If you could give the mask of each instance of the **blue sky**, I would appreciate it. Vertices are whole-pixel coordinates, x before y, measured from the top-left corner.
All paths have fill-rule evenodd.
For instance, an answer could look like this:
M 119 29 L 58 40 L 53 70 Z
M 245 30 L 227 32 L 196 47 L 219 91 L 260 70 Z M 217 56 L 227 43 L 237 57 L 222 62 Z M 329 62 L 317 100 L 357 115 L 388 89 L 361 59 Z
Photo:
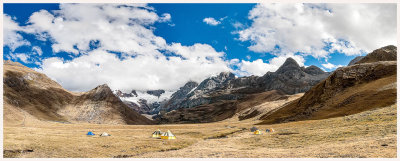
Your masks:
M 269 71 L 274 71 L 288 57 L 293 57 L 302 65 L 308 66 L 315 65 L 327 71 L 333 71 L 337 67 L 347 65 L 354 57 L 365 54 L 376 48 L 395 43 L 394 38 L 386 39 L 392 32 L 396 32 L 395 27 L 388 28 L 383 31 L 375 32 L 369 28 L 371 23 L 368 19 L 358 22 L 359 26 L 343 24 L 343 15 L 356 11 L 355 6 L 364 17 L 371 17 L 355 5 L 298 4 L 280 5 L 234 4 L 150 4 L 131 7 L 123 6 L 113 6 L 115 11 L 120 11 L 127 15 L 126 19 L 122 15 L 121 22 L 118 17 L 108 20 L 111 25 L 115 19 L 115 25 L 121 25 L 128 20 L 127 26 L 132 28 L 129 33 L 117 30 L 96 34 L 95 30 L 102 30 L 102 26 L 95 26 L 80 35 L 76 35 L 77 28 L 81 27 L 83 32 L 88 24 L 98 23 L 95 19 L 107 19 L 114 14 L 100 6 L 92 7 L 76 5 L 42 4 L 4 4 L 4 12 L 10 21 L 5 21 L 5 39 L 3 59 L 16 61 L 46 74 L 68 89 L 77 91 L 90 89 L 100 83 L 107 83 L 116 89 L 144 89 L 160 88 L 173 90 L 190 80 L 199 81 L 218 72 L 229 70 L 239 76 L 254 75 L 261 75 Z M 99 75 L 85 83 L 72 81 L 69 77 L 80 74 L 85 75 L 93 74 L 92 68 L 85 73 L 83 68 L 69 68 L 75 64 L 86 64 L 93 63 L 100 68 L 96 72 L 106 76 L 107 71 L 114 73 L 111 69 L 121 71 L 139 71 L 129 73 L 133 76 L 127 80 L 139 85 L 114 80 L 128 77 L 123 73 L 107 78 Z M 152 55 L 156 62 L 160 56 L 166 59 L 159 64 L 169 63 L 167 67 L 155 67 L 145 73 L 141 73 L 137 62 L 130 66 L 123 60 L 128 60 L 145 62 L 154 60 L 138 59 L 145 55 Z M 396 6 L 391 4 L 388 13 L 377 17 L 373 27 L 377 28 L 396 18 Z M 367 5 L 367 9 L 371 10 L 371 14 L 389 7 L 382 5 Z M 188 72 L 188 67 L 181 65 L 186 63 L 196 65 L 191 72 L 200 74 L 179 75 L 175 72 Z M 102 8 L 92 15 L 85 13 L 86 8 L 92 9 L 97 7 Z M 365 34 L 379 40 L 365 41 Z M 206 23 L 206 18 L 213 20 L 216 24 Z M 67 70 L 73 75 L 59 75 Z M 113 45 L 106 44 L 108 36 L 112 41 Z M 159 80 L 150 85 L 148 79 Z M 52 29 L 61 26 L 66 29 L 60 30 Z M 323 24 L 328 27 L 322 28 L 315 24 Z M 125 33 L 130 36 L 119 39 L 117 35 L 124 37 Z M 181 58 L 174 64 L 172 58 Z M 170 72 L 175 74 L 168 74 L 164 77 L 158 76 Z M 45 28 L 51 22 L 53 28 Z M 52 19 L 43 19 L 51 14 Z M 114 55 L 121 60 L 115 60 L 111 55 Z M 82 14 L 73 15 L 74 10 Z M 161 83 L 174 85 L 153 85 Z M 161 69 L 167 69 L 162 73 L 158 73 Z M 102 56 L 93 57 L 100 52 Z M 105 56 L 104 60 L 96 60 Z M 38 12 L 44 9 L 48 12 Z M 144 52 L 141 48 L 150 50 Z M 172 78 L 175 82 L 168 82 Z M 65 20 L 57 23 L 56 20 Z M 87 37 L 81 35 L 88 33 Z M 116 64 L 105 64 L 111 62 Z M 125 46 L 124 42 L 130 45 Z M 158 63 L 147 65 L 152 66 Z M 128 12 L 123 8 L 128 8 Z

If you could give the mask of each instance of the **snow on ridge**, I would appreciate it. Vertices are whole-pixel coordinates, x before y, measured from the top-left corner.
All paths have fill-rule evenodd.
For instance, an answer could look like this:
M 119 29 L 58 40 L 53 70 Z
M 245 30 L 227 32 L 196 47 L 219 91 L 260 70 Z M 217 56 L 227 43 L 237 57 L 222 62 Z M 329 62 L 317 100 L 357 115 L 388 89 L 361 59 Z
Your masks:
M 160 95 L 160 97 L 153 95 L 147 93 L 147 91 L 136 91 L 137 95 L 137 98 L 136 96 L 128 97 L 121 97 L 119 98 L 123 101 L 127 101 L 132 102 L 138 105 L 139 105 L 139 100 L 141 99 L 146 100 L 148 104 L 151 104 L 155 102 L 162 102 L 162 101 L 170 99 L 171 95 L 175 92 L 173 91 L 166 91 Z M 114 90 L 113 93 L 116 94 L 118 90 Z

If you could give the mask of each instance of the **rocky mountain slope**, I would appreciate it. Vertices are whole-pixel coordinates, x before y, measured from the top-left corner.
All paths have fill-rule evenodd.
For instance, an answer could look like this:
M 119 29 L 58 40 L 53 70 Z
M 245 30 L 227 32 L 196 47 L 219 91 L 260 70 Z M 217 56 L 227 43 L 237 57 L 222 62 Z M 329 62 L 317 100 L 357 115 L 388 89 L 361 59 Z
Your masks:
M 300 67 L 294 59 L 288 58 L 282 66 L 275 72 L 267 72 L 263 77 L 253 76 L 236 78 L 234 74 L 227 72 L 220 73 L 219 75 L 206 79 L 199 84 L 192 82 L 187 83 L 187 84 L 171 96 L 174 96 L 162 106 L 160 114 L 154 117 L 155 120 L 164 123 L 171 122 L 178 123 L 201 122 L 209 122 L 218 121 L 232 117 L 233 115 L 240 114 L 239 119 L 246 119 L 258 116 L 265 111 L 264 106 L 258 106 L 261 108 L 253 108 L 251 111 L 250 108 L 263 103 L 277 101 L 283 99 L 288 99 L 288 95 L 305 92 L 320 81 L 328 77 L 329 73 L 323 71 L 314 65 L 306 68 Z M 240 106 L 248 101 L 251 102 L 249 106 Z
M 308 91 L 300 98 L 272 113 L 268 113 L 261 117 L 263 121 L 262 124 L 268 124 L 301 120 L 312 119 L 321 119 L 349 115 L 372 109 L 386 106 L 394 104 L 396 101 L 397 92 L 396 88 L 397 82 L 397 61 L 381 61 L 384 60 L 393 60 L 393 55 L 397 55 L 397 49 L 393 46 L 389 46 L 378 49 L 369 54 L 353 65 L 346 67 L 339 68 L 327 78 Z
M 148 114 L 152 115 L 158 113 L 161 107 L 171 96 L 173 92 L 169 91 L 161 90 L 157 90 L 139 91 L 133 90 L 129 93 L 125 93 L 119 90 L 114 90 L 113 93 L 117 96 L 129 107 L 141 114 Z
M 227 72 L 220 73 L 219 75 L 206 79 L 196 86 L 196 83 L 190 82 L 172 95 L 173 97 L 161 108 L 167 112 L 169 111 L 182 108 L 189 108 L 207 104 L 215 103 L 224 100 L 237 100 L 242 98 L 249 94 L 261 93 L 266 91 L 277 90 L 287 94 L 292 94 L 304 92 L 308 90 L 320 81 L 328 77 L 329 73 L 323 71 L 314 65 L 306 68 L 300 67 L 294 59 L 288 58 L 282 66 L 275 72 L 267 72 L 263 77 L 253 76 L 236 78 L 234 74 Z
M 396 61 L 397 59 L 397 47 L 392 45 L 388 45 L 390 46 L 386 46 L 379 49 L 374 50 L 372 53 L 370 53 L 355 63 L 355 64 L 368 63 L 380 61 Z
M 45 75 L 37 72 L 18 63 L 4 60 L 3 71 L 4 124 L 19 124 L 25 121 L 26 118 L 38 121 L 47 121 L 70 122 L 109 124 L 152 124 L 153 122 L 131 109 L 121 102 L 119 98 L 115 96 L 107 85 L 101 85 L 92 90 L 87 92 L 77 93 L 70 92 L 64 89 L 57 83 L 49 78 Z
M 305 92 L 320 81 L 327 77 L 329 73 L 323 71 L 319 68 L 315 66 L 306 67 L 300 67 L 294 59 L 288 58 L 282 66 L 275 72 L 267 72 L 263 77 L 255 76 L 243 77 L 237 78 L 233 73 L 227 72 L 223 72 L 217 75 L 208 78 L 199 83 L 191 81 L 187 83 L 174 93 L 162 90 L 141 92 L 133 90 L 129 93 L 125 93 L 118 90 L 114 91 L 114 94 L 118 96 L 129 107 L 142 114 L 157 115 L 162 115 L 168 112 L 179 109 L 196 107 L 198 106 L 216 103 L 222 101 L 238 100 L 243 98 L 249 94 L 261 93 L 266 91 L 277 90 L 287 94 L 292 94 Z
M 236 116 L 240 119 L 245 119 L 254 117 L 260 114 L 258 110 L 245 110 L 252 107 L 268 102 L 280 100 L 287 100 L 288 96 L 282 92 L 274 90 L 255 94 L 249 94 L 245 96 L 239 100 L 221 100 L 214 103 L 201 105 L 191 108 L 183 108 L 171 111 L 166 113 L 162 115 L 157 115 L 155 118 L 156 121 L 160 123 L 201 123 L 214 122 L 224 120 Z M 246 112 L 240 112 L 244 110 Z
M 354 65 L 355 63 L 359 61 L 363 58 L 365 57 L 363 56 L 358 56 L 356 57 L 352 60 L 349 62 L 348 66 Z

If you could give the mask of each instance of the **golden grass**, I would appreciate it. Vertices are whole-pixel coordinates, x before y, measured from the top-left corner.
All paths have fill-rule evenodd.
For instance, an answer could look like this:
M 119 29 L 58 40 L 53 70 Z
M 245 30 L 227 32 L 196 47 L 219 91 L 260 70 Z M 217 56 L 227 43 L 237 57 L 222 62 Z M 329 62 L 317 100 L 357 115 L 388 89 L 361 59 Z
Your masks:
M 97 157 L 107 158 L 118 157 L 392 157 L 396 157 L 396 149 L 397 145 L 396 138 L 396 104 L 390 106 L 349 116 L 320 120 L 311 120 L 269 125 L 256 125 L 263 130 L 263 135 L 255 135 L 249 130 L 257 121 L 251 120 L 239 121 L 232 119 L 214 123 L 198 124 L 156 125 L 111 125 L 89 124 L 67 124 L 47 122 L 33 125 L 28 123 L 26 127 L 4 126 L 4 157 Z M 151 133 L 158 129 L 163 131 L 170 130 L 176 135 L 177 140 L 164 140 L 151 138 Z M 109 137 L 98 137 L 103 131 L 113 135 Z M 265 128 L 275 128 L 275 133 L 265 133 Z M 97 135 L 92 137 L 86 136 L 87 131 L 92 131 Z

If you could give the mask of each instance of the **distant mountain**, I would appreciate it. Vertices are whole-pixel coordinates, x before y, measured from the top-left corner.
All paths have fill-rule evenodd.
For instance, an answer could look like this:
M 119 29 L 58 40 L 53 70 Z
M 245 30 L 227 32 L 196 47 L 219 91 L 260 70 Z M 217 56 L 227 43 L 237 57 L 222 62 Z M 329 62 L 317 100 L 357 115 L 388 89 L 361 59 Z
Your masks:
M 396 102 L 397 92 L 396 88 L 397 84 L 397 61 L 385 61 L 388 60 L 396 60 L 393 56 L 397 54 L 397 49 L 393 46 L 389 46 L 378 49 L 369 54 L 353 65 L 336 69 L 331 75 L 308 91 L 300 98 L 292 102 L 273 113 L 268 113 L 261 117 L 263 121 L 262 124 L 270 124 L 277 123 L 310 119 L 322 119 L 341 116 L 345 116 L 372 109 L 391 105 Z
M 349 62 L 348 66 L 354 65 L 355 63 L 359 61 L 363 58 L 365 57 L 363 56 L 358 56 L 356 57 L 352 60 Z
M 195 111 L 199 108 L 206 107 L 206 105 L 209 112 L 212 108 L 208 108 L 208 106 L 214 106 L 214 110 L 223 106 L 226 106 L 226 103 L 246 98 L 248 95 L 275 90 L 281 92 L 284 94 L 292 94 L 304 92 L 308 90 L 320 81 L 329 76 L 329 73 L 323 71 L 314 65 L 306 68 L 300 67 L 294 59 L 288 58 L 282 66 L 275 72 L 267 72 L 263 77 L 253 76 L 236 78 L 234 74 L 227 72 L 220 73 L 219 75 L 208 78 L 203 81 L 198 85 L 194 83 L 187 84 L 171 96 L 175 96 L 168 100 L 166 104 L 162 106 L 160 115 L 155 117 L 156 120 L 171 120 L 171 116 L 175 118 L 179 115 L 186 115 L 190 111 Z M 180 120 L 174 119 L 175 123 Z M 190 110 L 179 110 L 189 108 Z M 202 115 L 206 115 L 208 114 L 203 112 Z M 203 123 L 208 121 L 199 121 Z M 234 111 L 236 109 L 229 109 Z
M 119 90 L 114 90 L 113 93 L 121 99 L 127 106 L 141 114 L 148 114 L 152 115 L 158 113 L 162 105 L 163 104 L 170 98 L 173 92 L 169 91 L 161 90 L 157 90 L 139 91 L 133 90 L 129 93 L 125 93 Z
M 249 94 L 245 95 L 242 99 L 236 100 L 223 100 L 217 101 L 213 103 L 200 105 L 195 107 L 189 108 L 182 108 L 171 111 L 166 113 L 162 115 L 157 115 L 155 118 L 156 121 L 160 123 L 201 123 L 214 122 L 224 120 L 232 117 L 238 115 L 240 119 L 246 119 L 251 118 L 257 116 L 262 113 L 257 109 L 247 110 L 250 108 L 267 102 L 281 100 L 285 100 L 289 97 L 282 92 L 274 90 L 270 91 L 253 94 Z
M 90 91 L 86 92 L 76 93 L 70 92 L 64 89 L 57 83 L 49 78 L 45 75 L 37 72 L 18 63 L 8 61 L 4 61 L 3 76 L 4 120 L 5 124 L 13 124 L 20 123 L 26 118 L 39 121 L 49 121 L 89 123 L 108 124 L 153 124 L 153 122 L 125 105 L 119 98 L 115 96 L 107 85 L 101 85 Z

